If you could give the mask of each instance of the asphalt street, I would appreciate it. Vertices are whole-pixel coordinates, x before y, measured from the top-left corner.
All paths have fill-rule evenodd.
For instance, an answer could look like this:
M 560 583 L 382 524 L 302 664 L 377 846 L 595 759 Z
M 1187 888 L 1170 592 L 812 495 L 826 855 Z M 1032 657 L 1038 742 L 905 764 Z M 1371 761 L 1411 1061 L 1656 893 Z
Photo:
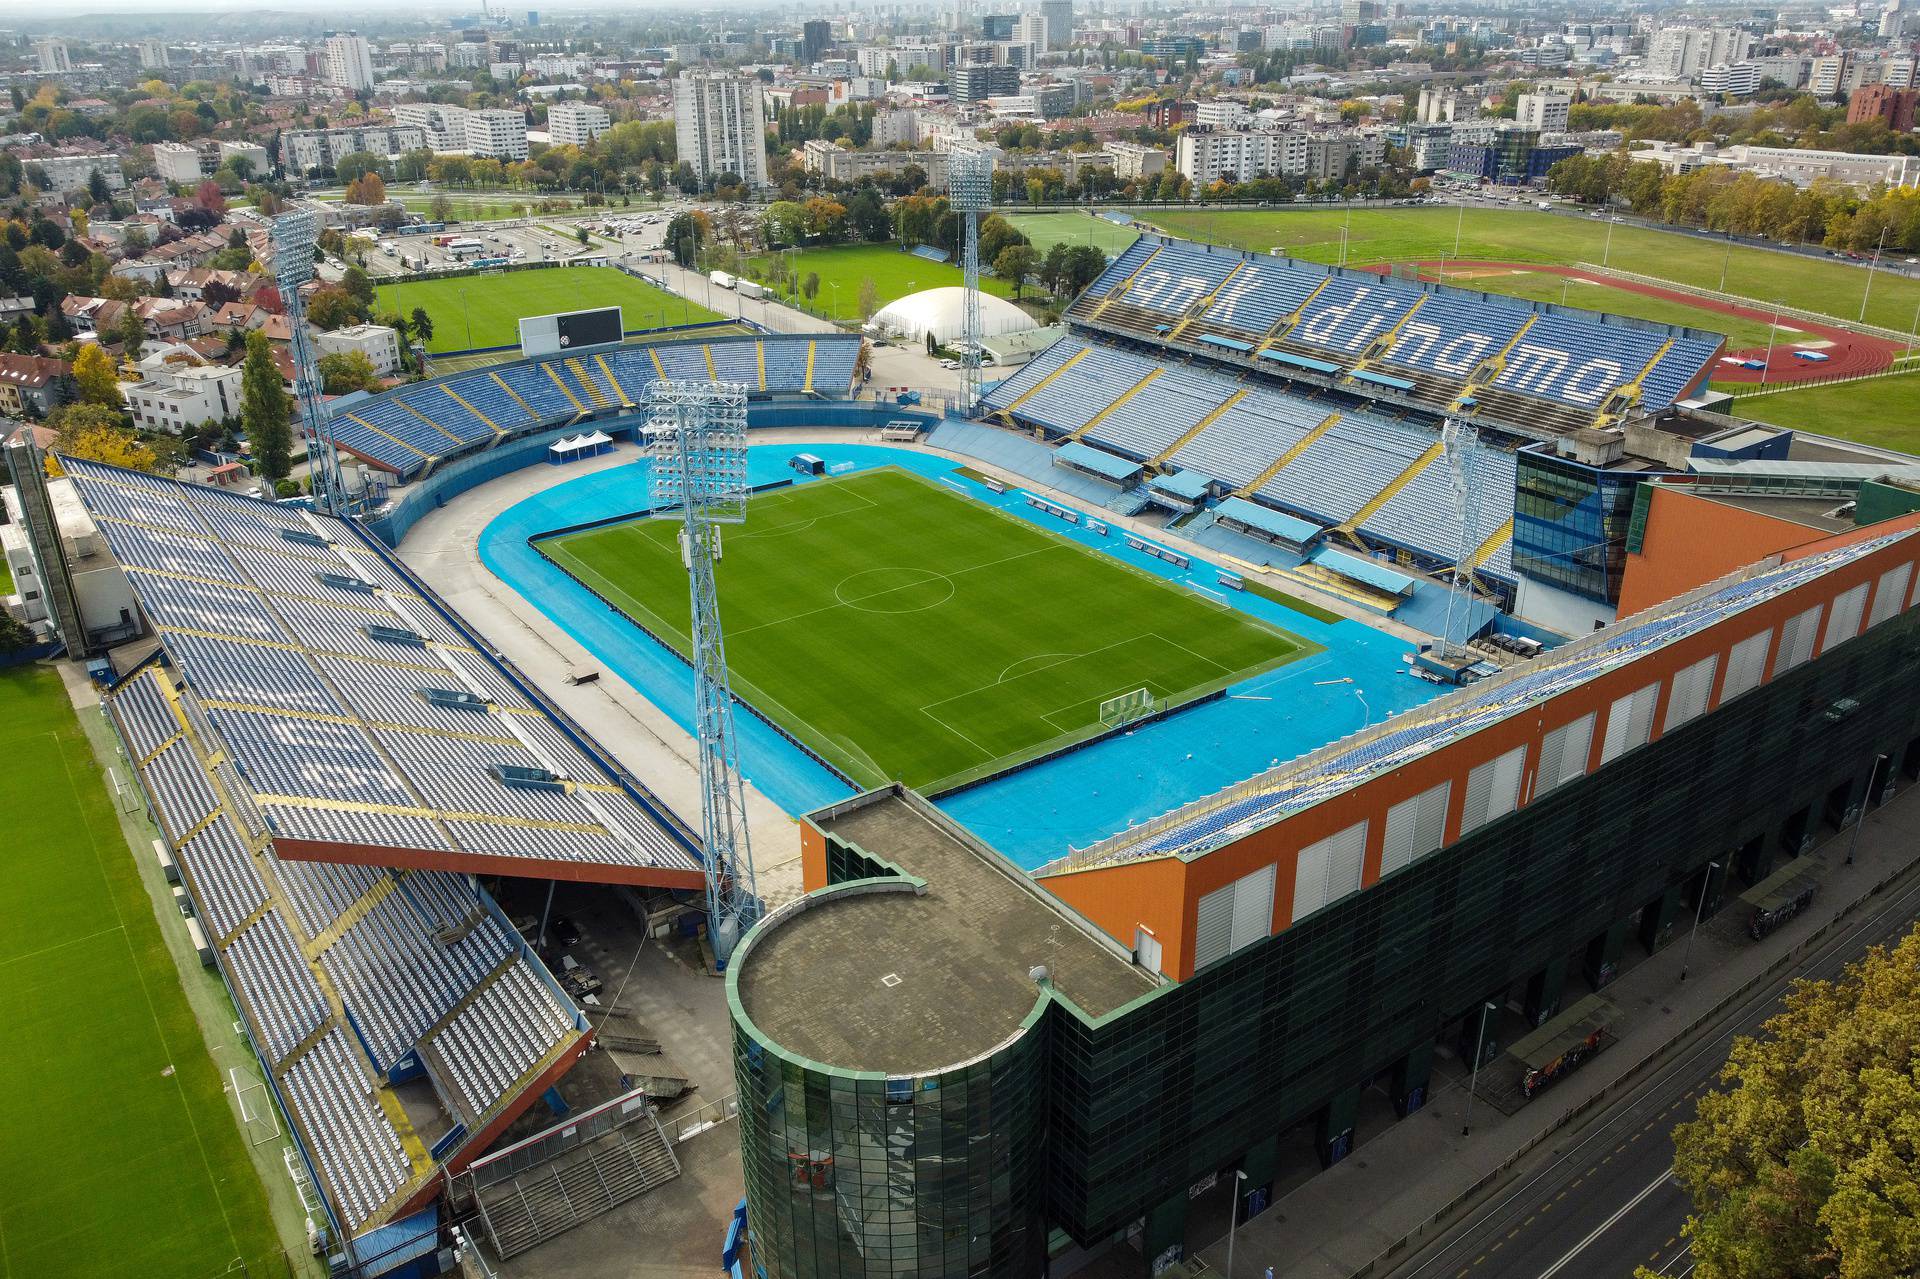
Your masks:
M 1673 1277 L 1689 1274 L 1692 1262 L 1680 1230 L 1689 1210 L 1688 1199 L 1671 1176 L 1673 1126 L 1693 1118 L 1696 1099 L 1712 1085 L 1735 1037 L 1753 1033 L 1778 1007 L 1793 978 L 1832 978 L 1873 945 L 1894 941 L 1908 931 L 1920 910 L 1920 877 L 1911 877 L 1839 924 L 1800 964 L 1744 996 L 1716 1027 L 1647 1077 L 1577 1135 L 1523 1166 L 1520 1175 L 1418 1257 L 1395 1273 L 1396 1279 L 1629 1279 L 1639 1264 Z

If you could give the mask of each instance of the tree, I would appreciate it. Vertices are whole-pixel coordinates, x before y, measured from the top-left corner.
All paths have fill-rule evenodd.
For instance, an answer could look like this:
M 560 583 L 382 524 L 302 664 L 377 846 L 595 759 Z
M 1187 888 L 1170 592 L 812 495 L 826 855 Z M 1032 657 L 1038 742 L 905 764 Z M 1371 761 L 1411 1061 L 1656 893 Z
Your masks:
M 94 205 L 109 203 L 112 197 L 111 189 L 103 173 L 96 168 L 89 175 L 87 188 L 90 200 Z
M 324 330 L 333 330 L 359 322 L 364 317 L 365 311 L 361 304 L 341 286 L 328 284 L 316 289 L 308 300 L 307 309 L 308 317 L 315 327 Z
M 365 151 L 355 151 L 340 156 L 334 166 L 335 178 L 342 184 L 348 186 L 367 174 L 378 172 L 382 162 L 380 157 Z M 353 202 L 349 196 L 349 202 Z
M 121 408 L 124 402 L 112 362 L 100 346 L 90 342 L 80 348 L 73 361 L 73 377 L 80 402 L 115 410 Z
M 430 314 L 422 307 L 416 306 L 412 310 L 408 319 L 408 324 L 416 339 L 422 343 L 428 342 L 433 338 L 434 326 Z
M 807 301 L 811 302 L 817 297 L 821 282 L 818 273 L 809 271 L 801 282 L 800 291 Z
M 345 203 L 362 206 L 380 206 L 386 203 L 387 197 L 384 181 L 377 172 L 368 171 L 348 184 L 343 197 Z
M 1758 1037 L 1737 1039 L 1719 1078 L 1728 1090 L 1709 1092 L 1700 1100 L 1697 1119 L 1675 1130 L 1675 1173 L 1694 1204 L 1686 1229 L 1700 1279 L 1872 1279 L 1920 1272 L 1920 1000 L 1913 974 L 1920 965 L 1919 929 L 1890 951 L 1876 946 L 1834 982 L 1800 982 Z
M 768 204 L 762 219 L 762 235 L 768 247 L 796 245 L 803 240 L 807 232 L 806 208 L 797 201 L 779 200 Z
M 374 290 L 367 272 L 358 265 L 347 267 L 343 274 L 341 285 L 345 292 L 357 302 L 370 309 L 374 298 Z
M 870 319 L 879 307 L 876 284 L 871 277 L 864 277 L 861 282 L 858 297 L 859 318 L 863 321 Z
M 1029 244 L 1006 246 L 993 261 L 993 270 L 996 276 L 1013 284 L 1016 300 L 1020 295 L 1022 286 L 1033 273 L 1039 260 L 1039 255 Z
M 284 479 L 291 470 L 292 439 L 289 402 L 280 373 L 273 359 L 270 343 L 263 333 L 257 330 L 247 335 L 242 384 L 242 420 L 261 474 L 272 480 Z
M 144 323 L 133 307 L 129 306 L 124 311 L 115 327 L 115 336 L 122 344 L 124 358 L 130 362 L 138 360 L 143 350 L 146 333 Z
M 452 219 L 453 208 L 450 199 L 443 193 L 437 193 L 429 203 L 428 212 L 428 221 L 444 224 Z
M 117 422 L 110 424 L 98 424 L 79 429 L 70 435 L 63 430 L 59 450 L 64 455 L 142 471 L 156 470 L 158 459 L 154 450 L 141 442 L 137 435 Z
M 381 378 L 364 352 L 355 350 L 330 353 L 319 357 L 318 364 L 324 393 L 330 395 L 341 395 L 360 390 L 375 391 L 381 388 Z
M 226 197 L 219 184 L 211 178 L 200 181 L 195 194 L 195 203 L 200 209 L 217 217 L 225 215 L 226 209 Z
M 711 223 L 704 213 L 696 210 L 676 215 L 667 225 L 664 241 L 670 247 L 676 262 L 684 268 L 693 268 L 697 263 L 699 252 L 711 235 Z

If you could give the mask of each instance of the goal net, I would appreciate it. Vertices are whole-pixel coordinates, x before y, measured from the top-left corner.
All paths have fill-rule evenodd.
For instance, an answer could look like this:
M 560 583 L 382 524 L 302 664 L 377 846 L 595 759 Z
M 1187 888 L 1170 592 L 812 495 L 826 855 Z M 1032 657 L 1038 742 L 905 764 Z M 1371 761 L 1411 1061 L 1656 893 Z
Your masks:
M 279 1139 L 281 1131 L 272 1096 L 264 1082 L 256 1079 L 236 1068 L 229 1068 L 229 1090 L 234 1097 L 242 1121 L 243 1129 L 250 1144 L 256 1147 Z
M 1152 714 L 1157 708 L 1157 700 L 1148 688 L 1143 687 L 1101 701 L 1099 709 L 1099 722 L 1109 728 L 1121 726 Z

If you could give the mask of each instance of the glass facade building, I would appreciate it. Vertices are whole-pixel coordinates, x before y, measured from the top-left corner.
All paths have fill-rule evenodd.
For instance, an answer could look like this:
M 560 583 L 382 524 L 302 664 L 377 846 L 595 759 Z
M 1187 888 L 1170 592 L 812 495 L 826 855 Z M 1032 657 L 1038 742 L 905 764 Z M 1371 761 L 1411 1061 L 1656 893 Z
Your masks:
M 1516 455 L 1515 502 L 1512 561 L 1515 572 L 1592 600 L 1617 605 L 1626 562 L 1628 533 L 1637 489 L 1641 482 L 1662 477 L 1666 472 L 1614 469 L 1590 465 L 1555 454 L 1547 444 L 1521 449 Z
M 969 1063 L 914 1075 L 860 1074 L 808 1061 L 777 1042 L 733 1003 L 745 1173 L 755 1260 L 770 1276 L 1040 1275 L 1050 1230 L 1091 1249 L 1136 1228 L 1144 1263 L 1180 1254 L 1190 1185 L 1241 1168 L 1254 1188 L 1270 1175 L 1287 1132 L 1310 1122 L 1324 1162 L 1345 1155 L 1361 1090 L 1383 1079 L 1402 1114 L 1422 1105 L 1436 1043 L 1457 1039 L 1481 1001 L 1523 985 L 1547 1009 L 1559 1007 L 1561 982 L 1605 986 L 1636 926 L 1645 946 L 1661 945 L 1685 904 L 1706 893 L 1714 861 L 1750 885 L 1808 848 L 1810 830 L 1848 819 L 1870 781 L 1920 776 L 1920 609 L 1898 615 L 1502 817 L 1369 887 L 1197 971 L 1093 1016 L 1049 989 L 1012 1036 Z M 905 902 L 924 869 L 844 847 L 825 860 L 834 875 L 864 876 L 811 895 L 870 892 L 875 902 Z M 799 979 L 835 947 L 867 955 L 865 930 L 817 929 L 808 950 L 772 951 Z M 787 907 L 750 933 L 729 982 L 753 979 L 756 949 L 805 916 Z M 969 897 L 955 931 L 991 929 L 990 906 Z

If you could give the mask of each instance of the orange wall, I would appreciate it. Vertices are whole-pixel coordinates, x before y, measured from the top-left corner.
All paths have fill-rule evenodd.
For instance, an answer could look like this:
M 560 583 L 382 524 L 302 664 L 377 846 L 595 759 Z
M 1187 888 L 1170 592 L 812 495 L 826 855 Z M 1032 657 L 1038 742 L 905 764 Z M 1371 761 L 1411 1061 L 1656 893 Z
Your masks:
M 1673 674 L 1713 653 L 1719 657 L 1709 711 L 1718 705 L 1729 648 L 1763 630 L 1774 630 L 1766 674 L 1771 680 L 1780 623 L 1817 603 L 1823 605 L 1863 581 L 1872 582 L 1862 614 L 1862 626 L 1872 613 L 1878 578 L 1888 569 L 1920 556 L 1920 537 L 1884 548 L 1538 705 L 1192 861 L 1164 858 L 1048 876 L 1039 881 L 1130 947 L 1136 923 L 1146 923 L 1163 941 L 1166 974 L 1182 981 L 1193 975 L 1194 914 L 1199 898 L 1268 864 L 1276 865 L 1274 931 L 1290 923 L 1297 856 L 1300 849 L 1365 819 L 1368 826 L 1362 888 L 1378 880 L 1388 808 L 1445 781 L 1452 782 L 1444 840 L 1458 839 L 1467 777 L 1473 768 L 1524 744 L 1527 749 L 1519 790 L 1520 808 L 1532 798 L 1542 736 L 1591 712 L 1595 715 L 1588 771 L 1597 766 L 1612 702 L 1659 680 L 1661 684 L 1650 740 L 1659 740 Z M 1920 515 L 1804 544 L 1791 558 L 1900 529 L 1920 527 Z M 1909 576 L 1908 607 L 1920 572 Z
M 1627 555 L 1617 616 L 1625 618 L 1751 564 L 1768 555 L 1820 539 L 1820 534 L 1806 526 L 1695 496 L 1678 485 L 1650 485 L 1652 503 L 1645 526 L 1642 551 Z
M 801 860 L 804 891 L 812 892 L 827 886 L 827 872 L 826 839 L 824 833 L 810 821 L 802 820 L 799 824 L 801 839 Z

